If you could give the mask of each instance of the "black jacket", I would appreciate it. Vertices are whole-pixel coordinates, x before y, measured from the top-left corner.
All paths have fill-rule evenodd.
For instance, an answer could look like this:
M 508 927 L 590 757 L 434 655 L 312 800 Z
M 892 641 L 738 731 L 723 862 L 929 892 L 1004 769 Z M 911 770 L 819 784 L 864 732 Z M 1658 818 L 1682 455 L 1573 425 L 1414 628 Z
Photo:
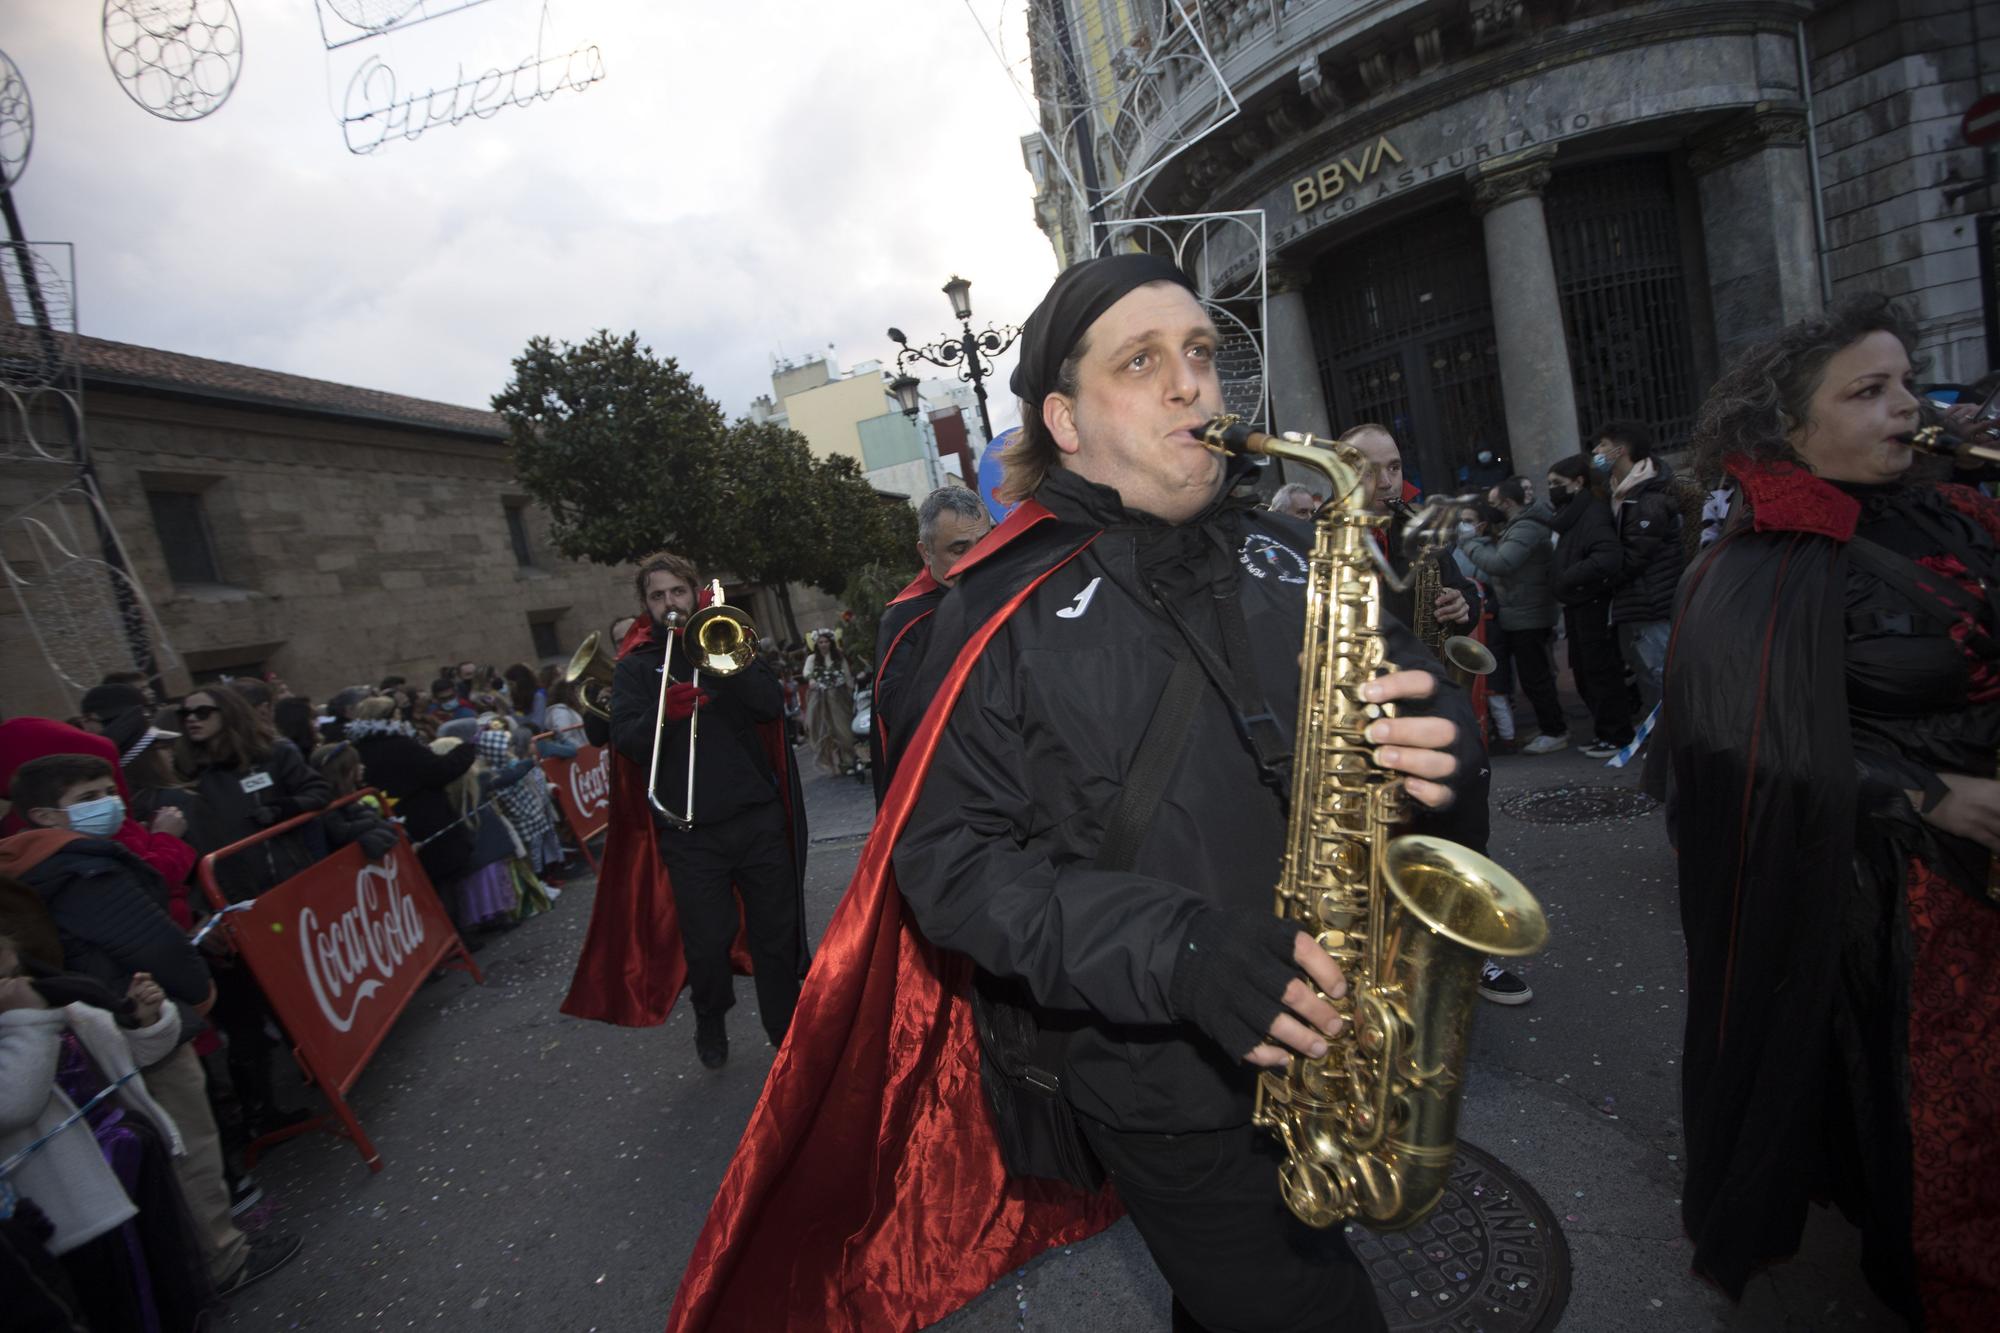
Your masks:
M 1585 491 L 1554 511 L 1550 523 L 1558 536 L 1551 566 L 1551 582 L 1556 598 L 1565 605 L 1578 605 L 1607 597 L 1618 580 L 1623 567 L 1624 552 L 1608 502 L 1593 491 Z
M 300 814 L 324 808 L 332 796 L 328 781 L 308 764 L 290 741 L 278 740 L 264 759 L 246 766 L 203 768 L 192 784 L 202 802 L 200 823 L 192 823 L 186 839 L 205 855 Z M 216 863 L 216 880 L 231 901 L 241 901 L 272 887 L 322 858 L 327 850 L 324 834 L 316 825 L 307 825 Z
M 369 860 L 377 860 L 389 854 L 400 839 L 395 827 L 364 800 L 349 803 L 329 810 L 321 822 L 331 849 L 338 849 L 357 842 L 362 846 L 364 854 Z
M 441 889 L 467 873 L 474 840 L 469 825 L 456 822 L 459 814 L 447 794 L 448 786 L 471 768 L 478 758 L 476 746 L 464 743 L 442 755 L 431 750 L 405 722 L 371 719 L 350 722 L 347 736 L 361 757 L 367 783 L 389 795 L 413 842 L 421 844 L 449 826 L 450 831 L 418 849 L 418 855 L 432 883 Z
M 195 1034 L 200 1025 L 190 1008 L 209 998 L 212 977 L 200 953 L 166 913 L 167 886 L 156 872 L 114 840 L 88 837 L 69 840 L 43 859 L 10 871 L 39 895 L 55 924 L 63 952 L 63 969 L 94 977 L 122 996 L 135 972 L 149 972 L 168 996 L 183 1008 L 183 1041 Z
M 699 686 L 712 697 L 701 709 L 694 817 L 696 824 L 714 823 L 781 797 L 778 782 L 757 726 L 783 718 L 783 691 L 776 677 L 760 659 L 728 677 L 703 673 Z M 664 643 L 658 637 L 637 645 L 618 662 L 613 682 L 611 740 L 619 752 L 646 771 L 652 760 Z M 688 747 L 691 718 L 663 724 L 658 780 L 659 799 L 672 811 L 685 813 Z M 673 679 L 689 679 L 689 659 L 676 643 Z M 666 826 L 656 811 L 656 825 Z
M 1621 503 L 1613 503 L 1615 523 L 1624 553 L 1620 573 L 1613 594 L 1611 617 L 1613 623 L 1665 621 L 1673 617 L 1677 587 L 1686 557 L 1681 535 L 1682 510 L 1672 484 L 1672 470 L 1664 460 L 1654 458 L 1658 474 L 1641 485 Z
M 930 695 L 917 689 L 917 681 L 929 641 L 934 613 L 949 589 L 936 587 L 886 607 L 878 629 L 875 672 L 872 684 L 873 721 L 869 739 L 872 781 L 878 806 L 887 790 L 893 774 L 896 755 L 905 747 L 928 706 Z
M 1063 1084 L 1082 1114 L 1133 1131 L 1179 1132 L 1239 1125 L 1248 1120 L 1255 1074 L 1169 1010 L 1168 991 L 1190 917 L 1211 905 L 1270 912 L 1287 828 L 1279 796 L 1263 783 L 1219 691 L 1205 686 L 1183 751 L 1130 873 L 1095 868 L 1105 826 L 1183 641 L 1147 591 L 1156 586 L 1211 646 L 1218 641 L 1213 589 L 1233 579 L 1252 644 L 1257 683 L 1289 739 L 1297 710 L 1308 532 L 1306 524 L 1229 498 L 1179 529 L 1124 510 L 1115 492 L 1058 469 L 1036 495 L 1059 518 L 1014 540 L 1033 543 L 1041 529 L 1101 536 L 1047 579 L 1005 623 L 976 662 L 934 754 L 912 817 L 893 854 L 897 882 L 921 929 L 935 944 L 966 953 L 986 973 L 1024 980 L 1037 1001 L 1081 1024 L 1070 1040 Z M 1006 559 L 991 557 L 969 570 L 940 606 L 922 675 L 929 698 L 972 630 L 1007 599 L 991 586 L 1012 574 Z M 1458 819 L 1423 820 L 1437 832 L 1484 844 L 1484 766 L 1466 695 L 1441 680 L 1436 709 L 1460 723 Z M 1388 632 L 1394 659 L 1436 669 L 1428 653 L 1399 625 Z

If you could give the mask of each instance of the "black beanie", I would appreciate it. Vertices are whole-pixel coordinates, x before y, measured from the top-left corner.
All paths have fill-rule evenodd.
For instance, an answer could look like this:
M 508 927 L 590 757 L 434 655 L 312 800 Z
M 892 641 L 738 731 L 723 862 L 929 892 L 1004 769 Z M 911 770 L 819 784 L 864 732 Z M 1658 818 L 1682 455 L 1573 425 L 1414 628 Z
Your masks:
M 151 714 L 146 704 L 144 692 L 134 685 L 108 682 L 92 688 L 83 695 L 80 705 L 81 712 L 98 719 L 104 728 L 104 734 L 122 756 L 137 742 L 151 724 Z
M 1195 285 L 1181 269 L 1165 259 L 1141 252 L 1092 258 L 1066 268 L 1024 324 L 1020 359 L 1010 379 L 1010 389 L 1037 414 L 1048 394 L 1056 391 L 1062 364 L 1092 324 L 1114 304 L 1135 289 L 1161 280 L 1178 284 L 1195 294 Z

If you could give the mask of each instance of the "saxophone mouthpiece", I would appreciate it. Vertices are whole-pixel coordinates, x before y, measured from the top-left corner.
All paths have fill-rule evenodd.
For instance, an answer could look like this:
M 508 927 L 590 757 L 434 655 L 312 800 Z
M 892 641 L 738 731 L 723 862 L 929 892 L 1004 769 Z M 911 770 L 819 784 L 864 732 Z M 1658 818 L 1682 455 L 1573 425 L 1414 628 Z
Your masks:
M 1255 430 L 1233 414 L 1224 414 L 1211 419 L 1197 432 L 1197 436 L 1204 446 L 1212 451 L 1228 455 L 1262 453 L 1267 451 L 1262 447 L 1270 437 Z

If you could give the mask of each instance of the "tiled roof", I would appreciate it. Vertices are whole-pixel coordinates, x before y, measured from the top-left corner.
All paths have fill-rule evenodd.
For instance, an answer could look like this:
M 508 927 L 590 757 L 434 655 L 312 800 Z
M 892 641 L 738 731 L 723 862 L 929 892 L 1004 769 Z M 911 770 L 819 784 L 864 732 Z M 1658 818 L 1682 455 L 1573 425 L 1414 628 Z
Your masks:
M 86 383 L 152 388 L 199 396 L 349 418 L 402 424 L 499 439 L 507 434 L 503 418 L 492 412 L 84 336 L 60 335 L 75 347 Z

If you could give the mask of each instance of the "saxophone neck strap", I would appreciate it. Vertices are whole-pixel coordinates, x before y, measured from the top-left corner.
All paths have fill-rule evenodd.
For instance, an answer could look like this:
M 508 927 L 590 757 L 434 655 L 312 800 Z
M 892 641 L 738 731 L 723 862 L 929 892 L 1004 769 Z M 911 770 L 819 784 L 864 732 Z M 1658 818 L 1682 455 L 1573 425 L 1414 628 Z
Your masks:
M 1183 639 L 1198 664 L 1230 708 L 1238 734 L 1256 762 L 1260 778 L 1289 808 L 1292 750 L 1290 740 L 1258 685 L 1248 629 L 1239 600 L 1236 578 L 1227 575 L 1214 583 L 1213 605 L 1223 647 L 1221 656 L 1197 634 L 1156 583 L 1151 588 L 1156 601 Z

